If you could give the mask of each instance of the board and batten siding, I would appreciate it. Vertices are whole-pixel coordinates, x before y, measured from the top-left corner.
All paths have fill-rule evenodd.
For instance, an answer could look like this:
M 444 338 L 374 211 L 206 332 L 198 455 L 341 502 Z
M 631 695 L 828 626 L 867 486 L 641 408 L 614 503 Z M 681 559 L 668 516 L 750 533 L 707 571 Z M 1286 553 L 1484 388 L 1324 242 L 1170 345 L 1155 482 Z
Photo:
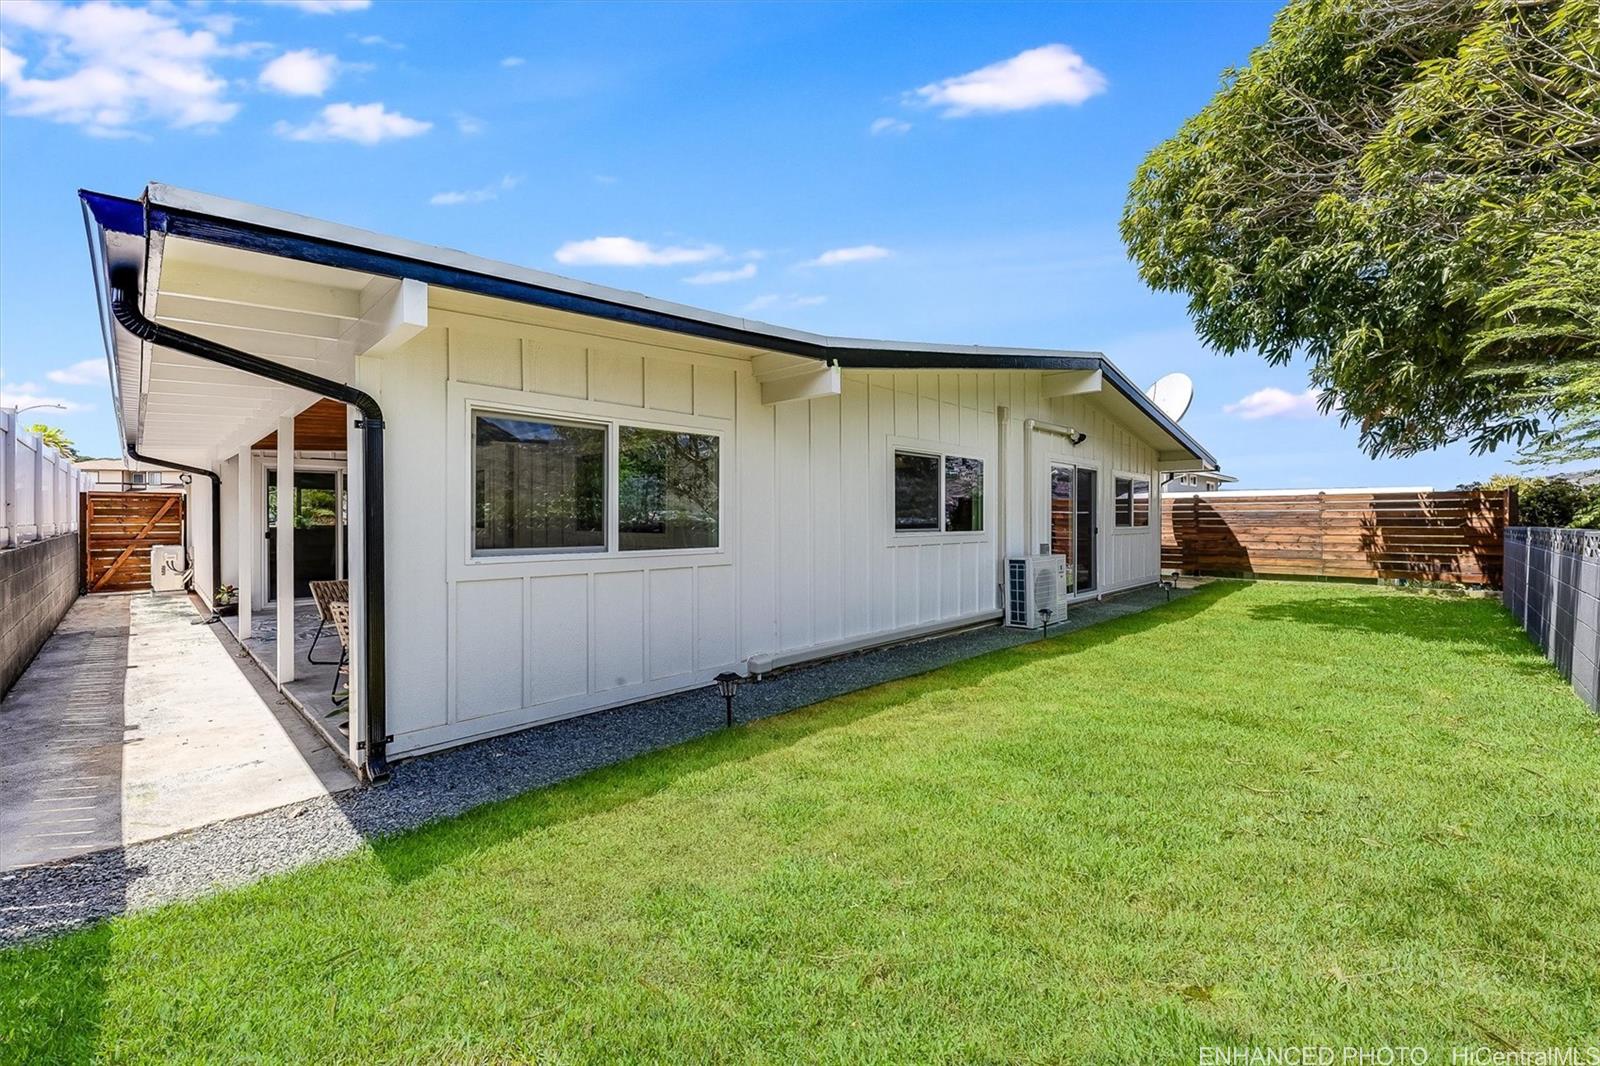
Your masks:
M 1157 500 L 1152 499 L 1152 526 L 1130 533 L 1113 530 L 1110 480 L 1120 472 L 1154 479 L 1154 451 L 1082 397 L 1043 400 L 1039 373 L 846 371 L 840 396 L 764 406 L 747 350 L 532 309 L 491 316 L 449 305 L 430 308 L 432 326 L 395 353 L 360 360 L 357 380 L 383 404 L 387 427 L 388 703 L 393 755 L 416 752 L 699 685 L 755 655 L 792 653 L 919 626 L 982 618 L 997 612 L 1001 559 L 1025 548 L 1022 431 L 1026 417 L 1073 424 L 1090 435 L 1082 447 L 1039 433 L 1031 482 L 1040 516 L 1047 512 L 1045 474 L 1050 454 L 1095 466 L 1100 472 L 1102 592 L 1156 579 L 1159 549 Z M 473 409 L 714 433 L 721 437 L 721 544 L 714 550 L 479 557 L 471 556 L 471 419 Z M 896 446 L 961 454 L 985 462 L 984 531 L 970 534 L 896 535 L 892 520 L 892 452 Z M 1010 473 L 1006 506 L 1011 544 L 998 548 L 1000 423 L 996 407 L 1010 409 L 1004 432 Z

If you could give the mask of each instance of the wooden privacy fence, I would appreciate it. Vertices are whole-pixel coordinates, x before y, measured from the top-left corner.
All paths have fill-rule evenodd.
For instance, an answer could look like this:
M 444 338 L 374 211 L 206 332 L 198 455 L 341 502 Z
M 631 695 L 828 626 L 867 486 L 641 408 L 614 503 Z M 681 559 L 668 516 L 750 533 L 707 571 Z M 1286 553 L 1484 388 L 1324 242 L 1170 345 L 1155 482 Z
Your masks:
M 150 548 L 155 545 L 183 543 L 184 501 L 181 493 L 149 492 L 90 492 L 83 495 L 83 550 L 85 587 L 91 592 L 150 588 Z
M 1294 576 L 1381 580 L 1410 580 L 1501 587 L 1503 531 L 1515 513 L 1511 493 L 1378 491 L 1260 494 L 1231 492 L 1165 497 L 1162 508 L 1162 567 L 1187 574 L 1233 576 Z

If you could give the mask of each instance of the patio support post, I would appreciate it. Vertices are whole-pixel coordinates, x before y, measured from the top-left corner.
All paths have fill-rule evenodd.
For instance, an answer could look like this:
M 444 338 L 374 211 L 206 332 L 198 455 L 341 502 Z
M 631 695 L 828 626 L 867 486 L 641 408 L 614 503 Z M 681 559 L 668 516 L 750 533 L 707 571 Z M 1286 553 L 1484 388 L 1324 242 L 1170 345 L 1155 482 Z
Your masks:
M 364 447 L 350 446 L 347 451 L 344 489 L 352 502 L 347 507 L 349 564 L 347 570 L 351 605 L 366 603 L 367 584 L 365 508 L 360 504 L 366 499 L 364 457 Z M 368 698 L 364 671 L 352 668 L 348 679 L 349 695 L 349 756 L 356 765 L 360 765 L 368 735 Z M 366 662 L 367 625 L 364 611 L 351 610 L 349 662 L 355 664 Z M 353 443 L 364 435 L 359 428 L 360 412 L 351 406 L 347 410 L 347 439 Z
M 345 498 L 345 474 L 343 470 L 335 471 L 335 514 L 334 529 L 335 539 L 334 552 L 335 580 L 346 580 L 345 563 L 345 523 L 343 517 L 346 513 Z
M 243 640 L 252 637 L 253 576 L 258 553 L 254 519 L 257 510 L 251 449 L 246 445 L 240 448 L 237 458 L 237 547 L 236 551 L 238 575 L 237 598 L 238 636 Z
M 295 435 L 294 414 L 279 418 L 277 434 L 277 500 L 274 550 L 276 562 L 276 679 L 280 688 L 295 680 L 295 514 L 294 465 Z

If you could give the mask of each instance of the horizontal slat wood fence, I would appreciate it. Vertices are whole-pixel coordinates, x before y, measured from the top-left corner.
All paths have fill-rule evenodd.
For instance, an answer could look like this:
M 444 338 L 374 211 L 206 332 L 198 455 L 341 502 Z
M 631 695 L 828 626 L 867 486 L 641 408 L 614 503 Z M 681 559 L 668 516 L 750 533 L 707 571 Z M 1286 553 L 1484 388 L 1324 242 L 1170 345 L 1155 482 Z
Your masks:
M 154 545 L 183 543 L 184 498 L 182 493 L 147 492 L 84 493 L 82 521 L 85 587 L 92 592 L 150 588 L 150 548 Z
M 1472 491 L 1256 495 L 1243 492 L 1165 496 L 1162 509 L 1162 567 L 1193 575 L 1323 577 L 1374 580 L 1408 580 L 1501 587 L 1503 532 L 1515 508 L 1511 494 Z

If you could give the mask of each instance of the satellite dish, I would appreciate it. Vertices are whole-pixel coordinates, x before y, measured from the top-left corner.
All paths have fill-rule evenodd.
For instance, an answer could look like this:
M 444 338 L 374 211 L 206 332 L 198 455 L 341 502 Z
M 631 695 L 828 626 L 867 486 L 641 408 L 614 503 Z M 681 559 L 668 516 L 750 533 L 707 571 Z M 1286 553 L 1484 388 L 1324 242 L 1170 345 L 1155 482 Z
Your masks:
M 1165 374 L 1147 390 L 1146 394 L 1160 410 L 1175 422 L 1181 421 L 1193 400 L 1194 384 L 1188 375 L 1180 372 Z

